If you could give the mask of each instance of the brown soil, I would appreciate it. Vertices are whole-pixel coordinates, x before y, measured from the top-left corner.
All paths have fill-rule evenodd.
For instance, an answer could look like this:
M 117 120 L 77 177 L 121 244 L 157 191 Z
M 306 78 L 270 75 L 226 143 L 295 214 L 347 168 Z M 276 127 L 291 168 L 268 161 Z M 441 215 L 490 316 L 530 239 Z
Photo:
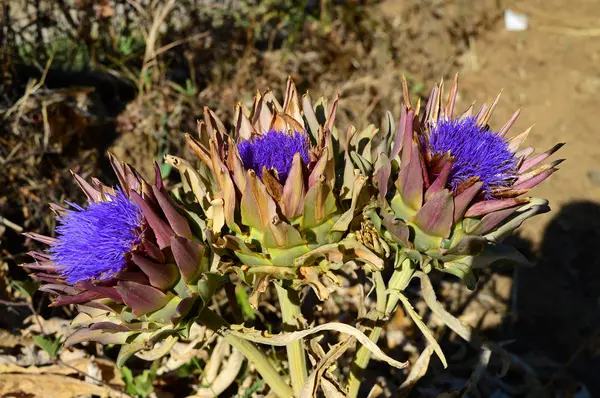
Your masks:
M 502 23 L 496 29 L 473 41 L 473 46 L 463 58 L 464 64 L 461 71 L 462 89 L 461 102 L 464 106 L 473 99 L 489 101 L 496 92 L 503 90 L 503 95 L 494 120 L 498 124 L 503 123 L 517 108 L 524 107 L 523 112 L 513 128 L 515 134 L 535 124 L 527 143 L 543 151 L 558 142 L 568 143 L 555 156 L 567 159 L 560 171 L 531 193 L 535 196 L 547 198 L 555 211 L 529 221 L 522 229 L 522 234 L 537 244 L 541 241 L 543 231 L 557 211 L 568 203 L 583 200 L 597 201 L 600 196 L 600 184 L 596 175 L 600 167 L 600 135 L 597 130 L 598 111 L 600 104 L 598 93 L 600 86 L 600 40 L 591 33 L 585 34 L 585 24 L 576 22 L 592 19 L 587 15 L 600 15 L 600 3 L 593 1 L 577 1 L 577 6 L 564 0 L 518 2 L 515 8 L 529 14 L 531 27 L 528 31 L 520 33 L 504 31 Z M 578 26 L 581 37 L 568 30 L 560 30 L 566 26 Z M 544 15 L 553 15 L 552 20 Z M 565 11 L 566 6 L 573 11 Z
M 514 128 L 516 133 L 536 124 L 528 139 L 529 145 L 544 150 L 559 142 L 567 143 L 555 156 L 566 159 L 560 170 L 533 191 L 532 195 L 547 198 L 554 211 L 524 223 L 520 236 L 532 242 L 534 248 L 539 250 L 539 260 L 536 268 L 522 271 L 518 284 L 514 285 L 517 314 L 515 328 L 516 346 L 530 352 L 543 353 L 556 362 L 564 365 L 572 356 L 574 361 L 567 370 L 577 373 L 593 392 L 600 394 L 597 376 L 600 371 L 600 358 L 592 340 L 600 328 L 600 263 L 594 249 L 600 235 L 600 183 L 598 176 L 600 169 L 600 135 L 597 130 L 600 80 L 600 42 L 598 38 L 599 18 L 589 17 L 600 14 L 600 2 L 587 0 L 574 3 L 562 0 L 517 2 L 513 7 L 529 15 L 531 29 L 522 33 L 506 32 L 501 24 L 475 41 L 464 59 L 462 74 L 462 105 L 484 94 L 488 97 L 500 90 L 505 90 L 495 120 L 496 124 L 503 123 L 518 106 L 525 108 Z M 584 349 L 574 357 L 579 347 Z

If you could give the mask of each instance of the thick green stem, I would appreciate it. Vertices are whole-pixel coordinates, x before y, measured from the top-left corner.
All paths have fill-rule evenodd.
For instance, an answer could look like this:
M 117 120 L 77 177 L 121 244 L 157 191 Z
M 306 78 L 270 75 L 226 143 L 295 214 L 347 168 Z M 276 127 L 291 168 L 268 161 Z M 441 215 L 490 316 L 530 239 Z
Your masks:
M 374 273 L 375 286 L 377 294 L 377 311 L 376 324 L 373 326 L 368 334 L 369 339 L 376 344 L 381 335 L 382 329 L 382 321 L 388 318 L 394 311 L 399 300 L 398 296 L 394 295 L 387 295 L 387 301 L 381 297 L 381 290 L 385 290 L 385 285 L 380 273 Z M 369 363 L 371 356 L 371 352 L 362 345 L 357 351 L 351 367 L 348 383 L 348 398 L 352 398 L 357 397 L 362 380 L 363 373 Z M 410 281 L 414 273 L 414 267 L 412 263 L 409 259 L 404 259 L 399 269 L 395 270 L 390 279 L 388 286 L 388 290 L 396 290 L 403 291 Z
M 292 385 L 295 396 L 299 396 L 303 388 L 308 375 L 305 349 L 303 340 L 299 339 L 288 344 L 286 347 Z M 279 299 L 283 321 L 285 325 L 285 331 L 292 332 L 302 328 L 301 320 L 302 316 L 298 292 L 292 289 L 287 289 L 275 283 Z
M 199 323 L 222 335 L 228 343 L 239 351 L 254 365 L 256 369 L 275 394 L 282 398 L 293 397 L 293 391 L 283 378 L 273 366 L 266 355 L 251 342 L 226 332 L 220 329 L 229 327 L 229 323 L 215 313 L 206 307 L 202 312 L 198 320 Z

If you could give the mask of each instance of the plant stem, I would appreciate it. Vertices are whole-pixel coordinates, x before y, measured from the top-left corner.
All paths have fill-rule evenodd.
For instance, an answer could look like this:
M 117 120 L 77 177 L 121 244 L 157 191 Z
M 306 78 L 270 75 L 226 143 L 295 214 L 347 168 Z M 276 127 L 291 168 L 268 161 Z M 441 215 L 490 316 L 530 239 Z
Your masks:
M 388 319 L 395 309 L 399 299 L 397 295 L 387 295 L 387 300 L 381 297 L 381 290 L 385 290 L 385 284 L 380 273 L 374 273 L 374 278 L 377 295 L 377 312 L 376 323 L 368 334 L 369 339 L 375 343 L 380 339 L 383 326 L 381 321 Z M 370 360 L 371 352 L 362 345 L 357 351 L 351 367 L 348 384 L 348 398 L 352 398 L 357 397 L 362 380 L 363 373 L 367 366 Z M 410 281 L 414 273 L 414 267 L 411 261 L 406 257 L 402 262 L 400 268 L 395 270 L 389 282 L 388 289 L 403 291 Z
M 305 349 L 303 340 L 299 339 L 288 344 L 286 347 L 292 385 L 295 396 L 299 396 L 301 393 L 308 375 Z M 285 330 L 291 332 L 301 329 L 302 325 L 301 323 L 302 317 L 298 292 L 292 289 L 288 289 L 276 283 L 275 284 L 279 299 Z
M 288 398 L 293 396 L 292 390 L 283 378 L 273 366 L 266 355 L 251 342 L 239 337 L 237 337 L 229 333 L 225 333 L 220 329 L 229 327 L 229 323 L 212 311 L 205 307 L 198 319 L 199 323 L 222 335 L 228 343 L 234 347 L 244 355 L 256 368 L 258 372 L 269 386 L 273 392 L 282 398 Z

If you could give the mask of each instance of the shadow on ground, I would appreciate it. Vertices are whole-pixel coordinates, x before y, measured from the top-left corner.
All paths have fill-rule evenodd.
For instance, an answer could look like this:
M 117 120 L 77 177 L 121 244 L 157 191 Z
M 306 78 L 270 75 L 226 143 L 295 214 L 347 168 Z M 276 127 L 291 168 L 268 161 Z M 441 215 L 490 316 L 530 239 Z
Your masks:
M 452 303 L 458 299 L 446 297 L 441 280 L 434 284 L 438 296 L 446 308 L 465 323 L 471 323 L 475 318 L 477 326 L 469 349 L 462 339 L 451 333 L 443 333 L 438 338 L 449 364 L 448 369 L 443 369 L 439 360 L 433 358 L 426 375 L 411 392 L 410 397 L 435 397 L 442 393 L 455 392 L 441 396 L 512 398 L 521 397 L 568 397 L 579 398 L 600 397 L 600 259 L 596 254 L 600 233 L 600 205 L 589 201 L 578 201 L 566 205 L 557 211 L 543 233 L 542 242 L 537 251 L 531 242 L 516 235 L 507 239 L 505 243 L 516 248 L 531 260 L 533 267 L 515 269 L 511 266 L 498 264 L 481 275 L 477 287 L 461 300 L 462 304 L 453 308 Z M 497 377 L 501 367 L 500 355 L 493 354 L 486 372 L 479 375 L 476 388 L 467 386 L 479 356 L 480 336 L 490 341 L 492 346 L 501 346 L 511 355 L 509 372 L 503 377 Z M 444 281 L 453 282 L 446 277 L 442 277 Z M 476 314 L 483 309 L 481 316 Z
M 577 386 L 557 385 L 579 381 L 586 385 L 592 396 L 600 396 L 600 343 L 599 339 L 600 323 L 600 259 L 596 251 L 600 242 L 600 206 L 592 202 L 585 201 L 569 203 L 557 212 L 545 231 L 535 267 L 519 270 L 513 286 L 513 306 L 516 310 L 516 320 L 510 327 L 515 342 L 509 346 L 511 351 L 540 361 L 545 358 L 551 361 L 547 364 L 552 376 L 547 382 L 572 391 Z M 511 243 L 527 255 L 531 255 L 529 242 L 514 237 Z

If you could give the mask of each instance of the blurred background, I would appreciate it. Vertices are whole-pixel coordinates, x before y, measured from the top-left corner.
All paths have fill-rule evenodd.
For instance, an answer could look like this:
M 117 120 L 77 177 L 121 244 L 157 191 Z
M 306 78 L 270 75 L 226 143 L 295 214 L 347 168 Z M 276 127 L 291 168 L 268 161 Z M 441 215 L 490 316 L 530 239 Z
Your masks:
M 109 151 L 151 177 L 151 163 L 167 153 L 191 157 L 184 146 L 183 133 L 192 133 L 205 105 L 211 107 L 224 120 L 230 120 L 237 101 L 250 105 L 256 90 L 273 89 L 280 98 L 288 75 L 294 79 L 301 93 L 308 89 L 313 97 L 341 95 L 337 128 L 378 123 L 387 109 L 399 116 L 402 74 L 408 78 L 413 98 L 425 98 L 434 83 L 460 72 L 459 110 L 491 100 L 504 90 L 491 124 L 498 129 L 518 108 L 524 108 L 512 132 L 516 135 L 535 123 L 527 142 L 542 152 L 558 142 L 567 142 L 556 156 L 567 159 L 553 176 L 532 193 L 548 199 L 553 211 L 528 221 L 510 241 L 537 265 L 530 269 L 498 268 L 483 276 L 475 292 L 468 292 L 453 279 L 440 280 L 438 294 L 454 314 L 509 350 L 520 367 L 501 380 L 489 373 L 469 396 L 515 397 L 519 396 L 600 397 L 600 258 L 595 251 L 600 243 L 600 3 L 596 0 L 454 0 L 335 0 L 1 0 L 0 15 L 0 337 L 0 396 L 70 397 L 75 390 L 97 395 L 125 393 L 138 396 L 182 396 L 172 386 L 174 379 L 183 390 L 191 390 L 202 363 L 202 350 L 195 350 L 180 367 L 160 373 L 152 363 L 133 362 L 124 374 L 114 368 L 110 355 L 93 346 L 75 358 L 59 357 L 74 369 L 56 371 L 51 345 L 64 333 L 73 314 L 67 309 L 45 309 L 48 299 L 39 293 L 18 264 L 28 261 L 26 253 L 39 246 L 21 236 L 25 230 L 51 235 L 55 224 L 47 203 L 67 200 L 84 203 L 68 171 L 114 183 L 105 153 Z M 457 338 L 441 330 L 437 336 L 450 353 L 451 367 L 443 372 L 439 363 L 412 393 L 426 397 L 448 392 L 462 394 L 476 355 L 461 349 Z M 227 396 L 256 396 L 262 386 L 246 382 Z M 42 379 L 63 387 L 38 395 Z M 373 364 L 373 375 L 388 372 L 383 365 Z M 395 349 L 393 333 L 387 333 L 390 353 Z M 172 171 L 163 166 L 161 172 L 166 179 Z M 407 319 L 398 319 L 398 328 L 406 327 Z

